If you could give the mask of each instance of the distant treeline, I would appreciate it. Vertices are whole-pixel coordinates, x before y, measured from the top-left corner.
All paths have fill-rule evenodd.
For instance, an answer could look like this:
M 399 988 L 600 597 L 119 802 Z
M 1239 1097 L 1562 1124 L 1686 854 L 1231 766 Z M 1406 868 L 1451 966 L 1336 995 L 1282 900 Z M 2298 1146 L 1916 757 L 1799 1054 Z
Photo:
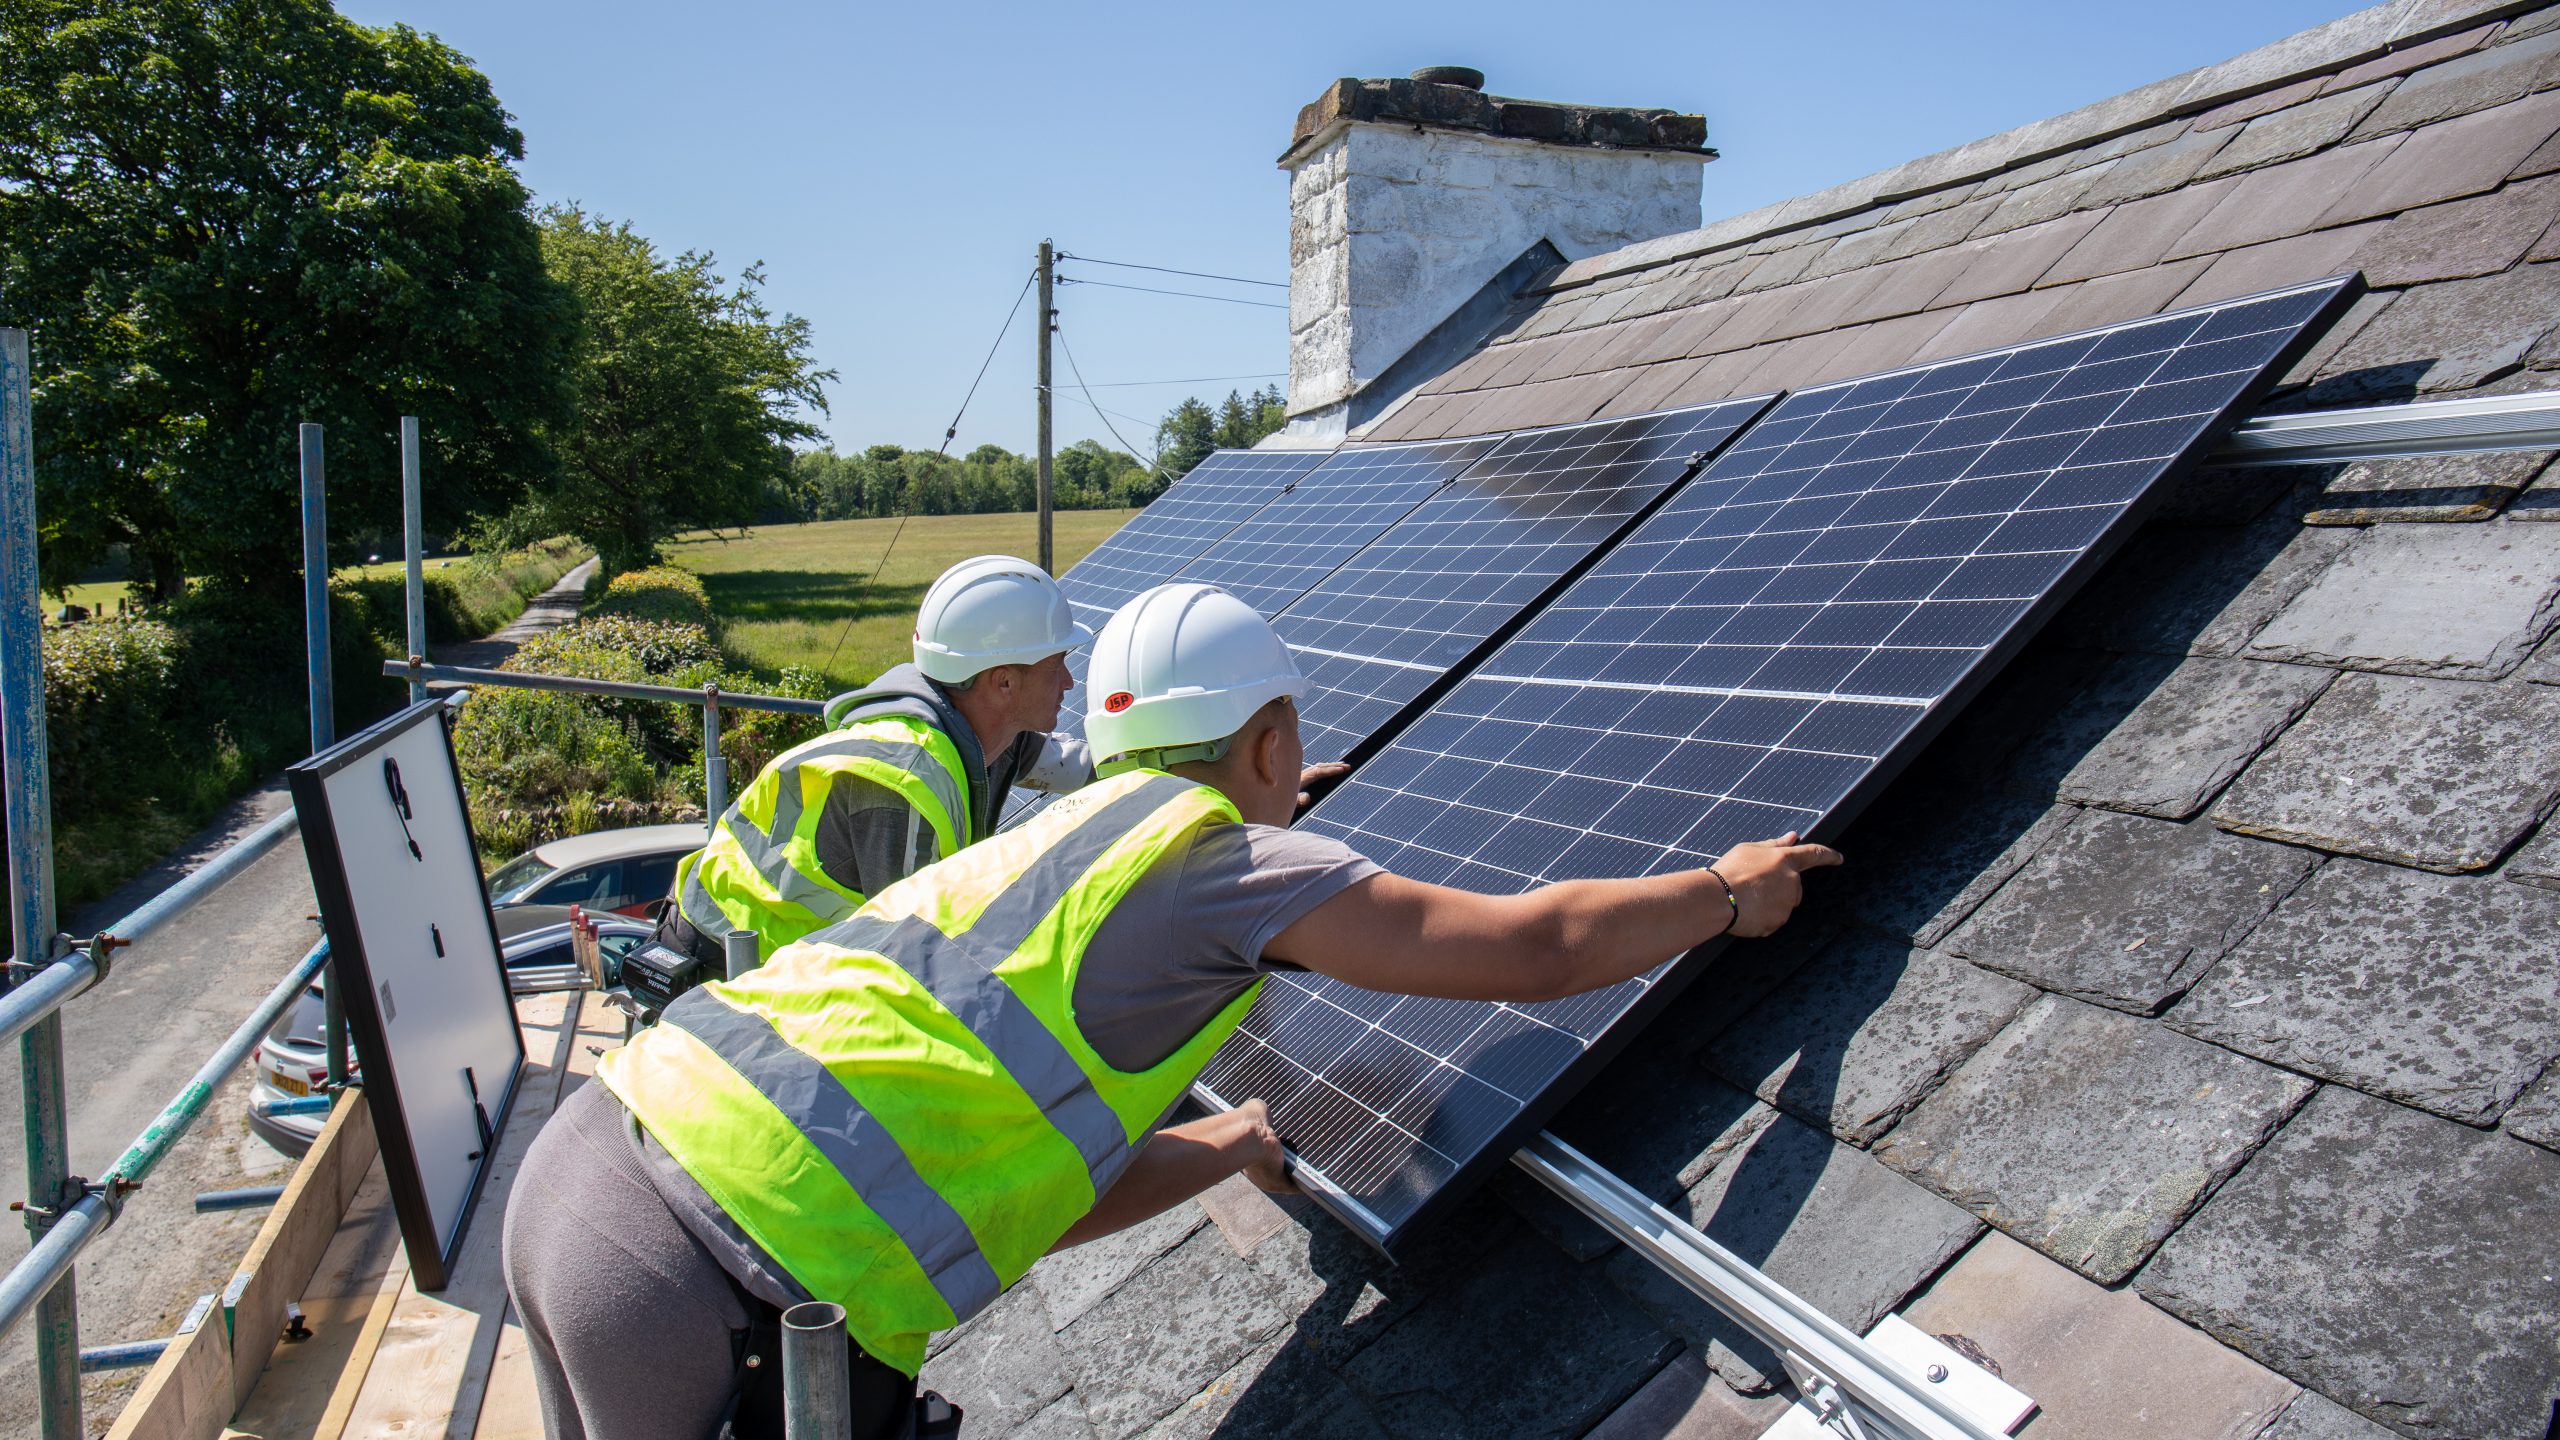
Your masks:
M 761 518 L 764 523 L 884 517 L 907 513 L 930 515 L 1023 511 L 1037 508 L 1035 459 L 987 443 L 958 458 L 884 443 L 848 455 L 826 447 L 796 454 L 787 477 L 769 484 Z M 1061 510 L 1142 507 L 1216 448 L 1247 448 L 1278 429 L 1285 420 L 1285 397 L 1274 387 L 1253 394 L 1232 392 L 1218 406 L 1187 398 L 1165 415 L 1153 432 L 1158 454 L 1154 465 L 1090 439 L 1059 449 L 1052 459 L 1053 504 Z

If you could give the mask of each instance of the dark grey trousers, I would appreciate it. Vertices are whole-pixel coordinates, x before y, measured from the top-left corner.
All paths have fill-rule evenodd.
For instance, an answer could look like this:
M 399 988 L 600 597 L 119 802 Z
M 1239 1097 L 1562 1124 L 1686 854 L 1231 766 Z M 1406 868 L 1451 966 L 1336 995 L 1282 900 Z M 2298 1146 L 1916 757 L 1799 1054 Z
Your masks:
M 625 1111 L 601 1084 L 589 1082 L 567 1100 L 535 1139 L 513 1188 L 504 1223 L 503 1258 L 508 1288 L 528 1340 L 546 1429 L 552 1440 L 691 1440 L 712 1435 L 731 1396 L 738 1341 L 750 1322 L 745 1302 L 711 1254 L 680 1224 L 651 1183 L 626 1128 Z

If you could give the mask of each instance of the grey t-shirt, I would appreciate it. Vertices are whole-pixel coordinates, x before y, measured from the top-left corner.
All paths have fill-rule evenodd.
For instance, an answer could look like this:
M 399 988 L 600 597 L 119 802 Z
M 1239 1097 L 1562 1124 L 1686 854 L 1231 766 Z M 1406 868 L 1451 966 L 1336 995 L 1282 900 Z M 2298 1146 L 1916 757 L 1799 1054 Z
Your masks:
M 1106 1062 L 1126 1072 L 1150 1068 L 1171 1054 L 1267 970 L 1295 968 L 1263 956 L 1268 941 L 1322 903 L 1381 869 L 1332 838 L 1259 824 L 1214 824 L 1200 828 L 1135 882 L 1100 927 L 1080 963 L 1073 1000 L 1076 1024 Z M 655 1186 L 684 1224 L 752 1294 L 782 1307 L 807 1298 L 662 1148 L 635 1125 L 632 1130 Z

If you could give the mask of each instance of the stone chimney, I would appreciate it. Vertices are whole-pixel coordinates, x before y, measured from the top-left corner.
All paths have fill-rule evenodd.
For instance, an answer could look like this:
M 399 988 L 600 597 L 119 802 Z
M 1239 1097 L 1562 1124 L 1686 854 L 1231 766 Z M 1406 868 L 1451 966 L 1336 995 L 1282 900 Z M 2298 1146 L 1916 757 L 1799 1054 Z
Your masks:
M 1700 226 L 1701 162 L 1712 160 L 1703 117 L 1663 110 L 1561 104 L 1488 96 L 1481 72 L 1452 66 L 1423 69 L 1402 80 L 1340 79 L 1298 114 L 1291 145 L 1278 162 L 1291 175 L 1290 434 L 1308 440 L 1335 439 L 1474 346 L 1530 274 L 1557 263 Z

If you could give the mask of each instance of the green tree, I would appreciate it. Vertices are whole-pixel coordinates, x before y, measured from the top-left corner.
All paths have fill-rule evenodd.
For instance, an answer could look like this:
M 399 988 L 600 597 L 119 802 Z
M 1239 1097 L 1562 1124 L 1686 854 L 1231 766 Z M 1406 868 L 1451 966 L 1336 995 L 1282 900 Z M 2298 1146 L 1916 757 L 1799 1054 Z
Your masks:
M 1217 418 L 1210 408 L 1195 398 L 1187 398 L 1166 415 L 1156 428 L 1155 439 L 1159 466 L 1169 478 L 1179 478 L 1218 447 Z
M 1249 395 L 1231 391 L 1219 408 L 1214 433 L 1215 444 L 1223 448 L 1249 448 L 1282 427 L 1286 421 L 1285 397 L 1276 385 Z
M 762 267 L 750 266 L 733 287 L 721 279 L 709 254 L 689 251 L 669 262 L 627 225 L 590 217 L 573 207 L 544 212 L 541 249 L 551 272 L 575 297 L 581 327 L 571 360 L 572 415 L 554 434 L 561 465 L 557 481 L 507 522 L 513 535 L 571 533 L 593 544 L 616 573 L 649 562 L 661 540 L 688 529 L 750 522 L 769 483 L 786 479 L 793 463 L 789 442 L 820 437 L 807 412 L 825 413 L 824 383 L 836 375 L 812 364 L 809 324 L 798 316 L 773 314 L 762 302 Z
M 0 16 L 0 320 L 33 331 L 48 582 L 59 583 L 121 542 L 153 591 L 173 595 L 188 576 L 275 586 L 296 573 L 296 421 L 329 426 L 332 522 L 342 533 L 397 532 L 396 417 L 417 414 L 431 440 L 428 527 L 441 531 L 513 503 L 551 464 L 540 433 L 564 394 L 556 376 L 572 323 L 565 293 L 546 276 L 517 172 L 523 141 L 481 74 L 447 46 L 404 26 L 369 28 L 339 17 L 325 0 L 5 0 Z

